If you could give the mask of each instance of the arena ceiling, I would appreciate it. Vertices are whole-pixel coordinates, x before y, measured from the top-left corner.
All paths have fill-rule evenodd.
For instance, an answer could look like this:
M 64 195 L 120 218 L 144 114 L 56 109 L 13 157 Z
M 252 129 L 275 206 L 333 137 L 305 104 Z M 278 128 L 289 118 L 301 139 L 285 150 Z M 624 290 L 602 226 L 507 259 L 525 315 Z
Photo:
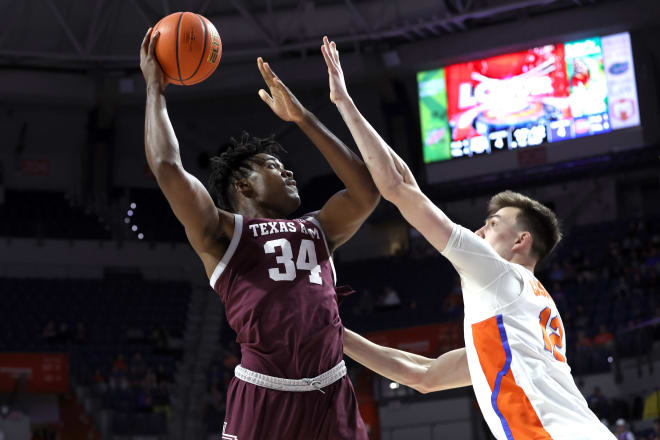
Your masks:
M 387 50 L 400 44 L 438 38 L 502 22 L 518 20 L 563 9 L 582 8 L 612 0 L 19 0 L 1 0 L 0 5 L 0 65 L 17 67 L 40 67 L 58 69 L 119 69 L 136 67 L 139 44 L 147 28 L 169 13 L 184 10 L 200 13 L 210 19 L 217 27 L 223 40 L 223 63 L 239 63 L 258 55 L 279 58 L 306 57 L 311 50 L 318 51 L 321 35 L 328 35 L 347 48 L 357 50 Z

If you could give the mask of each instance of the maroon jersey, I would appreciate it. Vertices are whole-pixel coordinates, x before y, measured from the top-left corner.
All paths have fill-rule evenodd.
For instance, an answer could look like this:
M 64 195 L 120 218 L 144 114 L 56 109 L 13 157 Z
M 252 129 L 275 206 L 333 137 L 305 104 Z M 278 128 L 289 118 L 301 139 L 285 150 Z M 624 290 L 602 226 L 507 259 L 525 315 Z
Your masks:
M 248 218 L 235 214 L 235 230 L 228 249 L 211 277 L 211 285 L 225 304 L 227 320 L 236 333 L 242 352 L 242 366 L 252 371 L 283 378 L 296 379 L 316 376 L 329 370 L 343 359 L 343 327 L 339 316 L 335 290 L 336 274 L 320 223 L 313 217 L 292 220 Z

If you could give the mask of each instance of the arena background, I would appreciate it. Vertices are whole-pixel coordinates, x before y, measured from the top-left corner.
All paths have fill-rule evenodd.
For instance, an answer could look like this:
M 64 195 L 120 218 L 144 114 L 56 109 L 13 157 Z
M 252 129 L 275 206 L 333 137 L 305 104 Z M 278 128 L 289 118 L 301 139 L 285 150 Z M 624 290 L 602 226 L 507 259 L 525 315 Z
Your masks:
M 259 136 L 274 134 L 290 153 L 283 160 L 295 173 L 303 200 L 302 213 L 315 209 L 340 185 L 319 153 L 292 124 L 282 123 L 257 97 L 262 82 L 254 59 L 262 55 L 303 103 L 350 146 L 353 141 L 328 96 L 327 73 L 319 48 L 323 34 L 337 40 L 350 91 L 362 113 L 410 165 L 426 193 L 456 221 L 470 228 L 480 225 L 489 195 L 506 188 L 522 191 L 552 206 L 563 220 L 566 238 L 557 252 L 538 273 L 559 307 L 567 330 L 569 363 L 577 383 L 595 412 L 614 429 L 621 418 L 639 438 L 660 439 L 660 425 L 654 425 L 660 406 L 660 87 L 660 7 L 656 0 L 224 0 L 1 0 L 0 11 L 0 439 L 199 439 L 220 437 L 224 413 L 224 389 L 239 355 L 219 298 L 209 289 L 203 269 L 145 164 L 143 137 L 145 87 L 138 65 L 138 48 L 146 29 L 166 14 L 184 9 L 205 15 L 217 26 L 224 44 L 220 67 L 210 79 L 193 87 L 169 86 L 166 93 L 185 168 L 206 182 L 209 158 L 243 130 Z M 510 156 L 513 166 L 501 171 L 494 155 L 435 165 L 423 164 L 416 77 L 419 71 L 542 45 L 619 32 L 631 32 L 642 126 L 563 143 L 575 152 L 571 160 L 551 161 L 553 144 L 537 147 L 541 154 Z M 340 306 L 344 325 L 384 344 L 432 356 L 462 346 L 462 302 L 452 267 L 406 224 L 393 206 L 384 200 L 358 234 L 336 253 L 338 277 L 358 291 Z M 424 395 L 348 364 L 371 439 L 490 439 L 470 388 Z

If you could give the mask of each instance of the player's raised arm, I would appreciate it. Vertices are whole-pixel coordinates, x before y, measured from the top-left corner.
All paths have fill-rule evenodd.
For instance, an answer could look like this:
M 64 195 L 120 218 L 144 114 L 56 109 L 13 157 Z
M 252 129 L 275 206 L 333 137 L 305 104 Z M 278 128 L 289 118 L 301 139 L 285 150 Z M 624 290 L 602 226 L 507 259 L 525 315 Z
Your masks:
M 154 47 L 158 37 L 158 32 L 152 38 L 150 28 L 142 43 L 140 53 L 140 66 L 145 78 L 147 89 L 144 139 L 147 162 L 176 216 L 184 226 L 190 243 L 207 265 L 204 254 L 217 248 L 217 237 L 220 232 L 220 214 L 203 184 L 196 178 L 184 170 L 181 160 L 178 142 L 168 116 L 165 98 L 163 94 L 167 81 L 154 55 Z M 213 267 L 213 261 L 209 261 L 209 265 Z
M 432 359 L 404 351 L 378 345 L 350 330 L 345 329 L 344 336 L 344 353 L 357 362 L 383 376 L 424 393 L 462 387 L 471 385 L 471 381 L 467 361 L 465 347 L 445 353 L 436 359 Z
M 363 161 L 331 132 L 310 112 L 305 108 L 288 88 L 275 74 L 267 63 L 260 58 L 257 61 L 259 69 L 270 91 L 270 94 L 263 89 L 259 90 L 259 96 L 282 120 L 296 123 L 323 155 L 333 170 L 345 186 L 345 190 L 340 191 L 329 199 L 318 213 L 318 219 L 322 225 L 332 251 L 350 238 L 373 211 L 378 203 L 380 196 Z
M 422 193 L 407 165 L 378 134 L 358 110 L 347 91 L 336 45 L 324 37 L 322 52 L 328 67 L 331 101 L 336 104 L 356 143 L 363 157 L 377 187 L 383 197 L 396 205 L 408 222 L 421 232 L 433 246 L 440 251 L 444 249 L 450 237 L 453 225 L 447 216 Z

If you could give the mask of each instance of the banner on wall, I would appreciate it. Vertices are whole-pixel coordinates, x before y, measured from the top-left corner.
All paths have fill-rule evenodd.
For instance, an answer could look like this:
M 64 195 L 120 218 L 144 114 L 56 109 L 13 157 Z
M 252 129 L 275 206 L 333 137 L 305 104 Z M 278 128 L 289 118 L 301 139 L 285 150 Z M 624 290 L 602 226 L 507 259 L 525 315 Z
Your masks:
M 447 322 L 445 323 L 440 323 L 401 329 L 372 332 L 365 335 L 368 339 L 377 344 L 402 350 L 429 357 L 435 357 L 450 350 L 464 346 L 463 330 L 461 322 Z
M 62 393 L 67 391 L 69 387 L 69 365 L 68 356 L 64 354 L 20 353 L 5 353 L 0 355 L 0 392 L 12 392 L 19 382 L 25 381 L 29 392 L 42 393 Z
M 21 160 L 19 164 L 19 171 L 22 175 L 29 176 L 49 176 L 51 173 L 51 168 L 50 161 L 46 159 L 32 159 L 30 160 Z

